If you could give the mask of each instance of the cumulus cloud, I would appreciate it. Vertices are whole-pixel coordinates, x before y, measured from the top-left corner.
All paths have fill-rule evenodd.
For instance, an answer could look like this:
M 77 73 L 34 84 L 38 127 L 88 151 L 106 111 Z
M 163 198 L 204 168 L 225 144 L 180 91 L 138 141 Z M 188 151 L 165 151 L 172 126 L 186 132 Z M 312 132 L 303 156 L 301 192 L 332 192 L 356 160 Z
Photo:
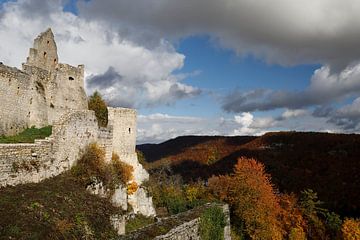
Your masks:
M 280 108 L 297 109 L 306 107 L 324 105 L 329 104 L 337 100 L 342 100 L 347 97 L 360 93 L 360 63 L 348 67 L 339 73 L 331 73 L 329 66 L 324 66 L 317 70 L 316 70 L 311 79 L 310 85 L 306 90 L 294 92 L 290 91 L 278 91 L 267 89 L 261 89 L 244 92 L 237 90 L 226 96 L 223 100 L 222 107 L 225 111 L 230 112 L 264 111 Z
M 198 88 L 182 83 L 183 77 L 172 73 L 183 67 L 185 56 L 176 52 L 171 43 L 162 38 L 157 39 L 152 46 L 146 46 L 131 40 L 131 34 L 119 31 L 118 26 L 110 22 L 88 19 L 63 11 L 62 1 L 58 0 L 45 1 L 35 0 L 19 0 L 15 2 L 8 2 L 2 6 L 0 18 L 1 52 L 1 61 L 5 64 L 19 67 L 21 63 L 25 61 L 28 50 L 32 45 L 32 40 L 41 32 L 52 26 L 57 41 L 60 61 L 74 65 L 85 64 L 86 70 L 86 86 L 89 93 L 98 89 L 113 106 L 141 107 L 152 106 L 158 104 L 170 104 L 179 99 L 196 96 L 201 93 Z
M 318 63 L 329 64 L 335 69 L 342 69 L 350 63 L 359 59 L 360 53 L 360 30 L 357 26 L 360 22 L 360 2 L 356 0 L 341 1 L 333 0 L 324 0 L 314 1 L 310 0 L 296 1 L 281 0 L 265 1 L 233 0 L 136 0 L 108 0 L 105 5 L 101 0 L 94 0 L 90 1 L 83 1 L 79 6 L 80 14 L 90 19 L 94 18 L 110 22 L 121 22 L 126 23 L 127 28 L 121 31 L 131 31 L 132 27 L 137 28 L 147 29 L 147 35 L 133 36 L 140 41 L 155 39 L 159 35 L 164 35 L 174 38 L 184 37 L 195 34 L 208 34 L 218 41 L 222 46 L 233 49 L 242 55 L 251 54 L 272 63 L 287 65 L 303 63 Z

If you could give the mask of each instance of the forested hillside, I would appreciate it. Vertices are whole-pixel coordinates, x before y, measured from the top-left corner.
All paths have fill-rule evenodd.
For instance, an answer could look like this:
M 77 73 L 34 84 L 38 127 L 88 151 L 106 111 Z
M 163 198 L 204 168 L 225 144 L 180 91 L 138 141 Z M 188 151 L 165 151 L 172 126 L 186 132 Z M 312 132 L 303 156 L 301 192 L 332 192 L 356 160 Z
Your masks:
M 360 193 L 359 189 L 360 183 L 360 135 L 334 134 L 306 132 L 280 132 L 276 133 L 268 133 L 260 137 L 231 137 L 189 136 L 181 137 L 159 144 L 151 144 L 139 145 L 138 149 L 143 153 L 147 162 L 147 168 L 153 172 L 164 167 L 171 168 L 171 175 L 180 174 L 185 182 L 195 181 L 199 178 L 207 179 L 213 175 L 232 173 L 238 158 L 243 156 L 253 158 L 265 165 L 266 170 L 271 176 L 276 189 L 284 193 L 293 193 L 298 194 L 305 189 L 313 189 L 324 203 L 325 207 L 344 216 L 360 216 Z

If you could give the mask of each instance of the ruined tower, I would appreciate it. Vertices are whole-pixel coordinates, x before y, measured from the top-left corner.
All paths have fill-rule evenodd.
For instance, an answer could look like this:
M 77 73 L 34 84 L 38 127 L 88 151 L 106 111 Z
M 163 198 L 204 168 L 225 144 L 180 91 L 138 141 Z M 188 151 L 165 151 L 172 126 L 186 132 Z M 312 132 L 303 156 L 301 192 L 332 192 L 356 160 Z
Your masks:
M 33 126 L 40 127 L 53 124 L 57 120 L 65 113 L 70 110 L 83 110 L 87 109 L 87 97 L 84 88 L 84 66 L 80 65 L 76 67 L 68 64 L 59 63 L 57 48 L 52 31 L 50 28 L 39 35 L 34 41 L 33 47 L 29 51 L 29 55 L 21 70 L 3 65 L 0 66 L 0 98 L 2 105 L 0 108 L 0 134 L 8 135 L 17 133 L 25 128 Z

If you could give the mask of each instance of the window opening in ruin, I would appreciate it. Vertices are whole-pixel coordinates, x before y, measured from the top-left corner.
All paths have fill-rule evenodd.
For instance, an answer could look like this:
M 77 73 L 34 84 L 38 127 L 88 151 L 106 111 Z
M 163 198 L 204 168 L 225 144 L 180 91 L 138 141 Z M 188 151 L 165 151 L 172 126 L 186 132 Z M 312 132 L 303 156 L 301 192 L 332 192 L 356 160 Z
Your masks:
M 130 135 L 131 133 L 131 128 L 128 129 L 129 133 Z
M 43 55 L 44 55 L 44 58 L 46 58 L 47 54 L 45 51 Z
M 69 77 L 69 80 L 74 80 L 74 78 L 73 77 Z
M 56 64 L 57 60 L 58 59 L 54 59 L 54 63 Z
M 51 42 L 48 40 L 47 43 L 48 44 Z

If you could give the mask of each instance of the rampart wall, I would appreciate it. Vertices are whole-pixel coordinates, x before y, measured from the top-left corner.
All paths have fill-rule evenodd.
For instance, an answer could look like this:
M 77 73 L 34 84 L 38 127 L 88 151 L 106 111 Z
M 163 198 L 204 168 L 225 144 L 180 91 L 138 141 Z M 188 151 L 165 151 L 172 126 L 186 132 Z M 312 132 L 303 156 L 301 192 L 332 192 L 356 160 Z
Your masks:
M 98 136 L 97 125 L 97 121 L 93 111 L 74 111 L 64 115 L 58 122 L 53 125 L 53 133 L 50 138 L 42 140 L 37 140 L 32 144 L 0 144 L 0 186 L 10 185 L 14 185 L 31 182 L 38 182 L 52 176 L 57 175 L 70 168 L 80 156 L 82 150 L 89 144 L 96 141 Z

